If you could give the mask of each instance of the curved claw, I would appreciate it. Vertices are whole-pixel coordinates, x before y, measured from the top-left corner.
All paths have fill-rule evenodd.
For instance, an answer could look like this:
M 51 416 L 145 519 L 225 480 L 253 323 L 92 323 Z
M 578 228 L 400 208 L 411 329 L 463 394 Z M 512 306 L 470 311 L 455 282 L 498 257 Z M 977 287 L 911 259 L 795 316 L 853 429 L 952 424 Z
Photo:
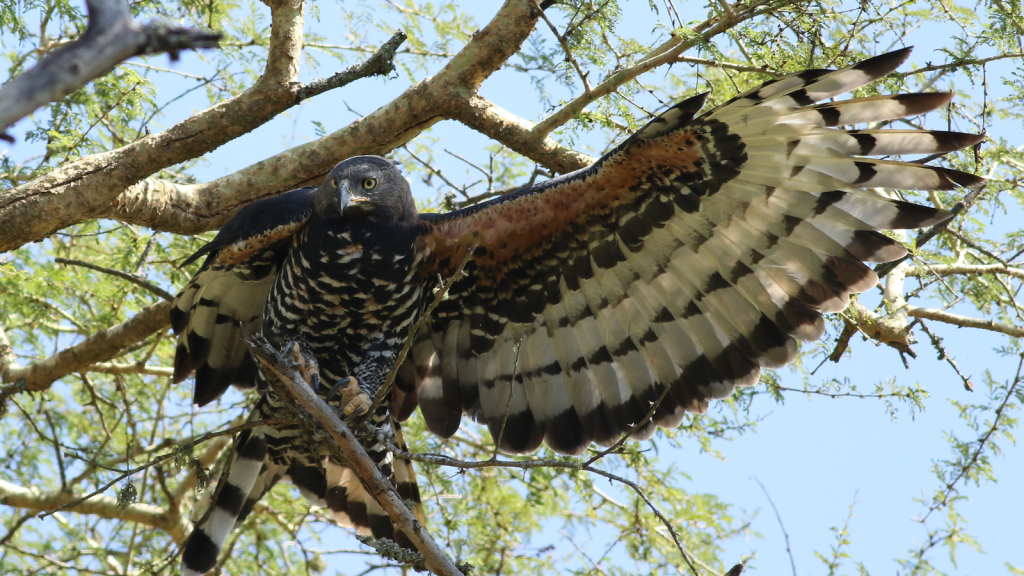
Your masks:
M 329 404 L 340 389 L 342 390 L 348 387 L 349 384 L 352 379 L 351 377 L 347 377 L 334 384 L 327 394 L 325 399 Z
M 341 407 L 342 411 L 346 417 L 358 416 L 366 413 L 369 409 L 372 402 L 368 394 L 360 389 L 355 378 L 351 377 L 347 377 L 336 383 L 327 394 L 326 400 L 330 403 L 340 389 L 342 394 Z

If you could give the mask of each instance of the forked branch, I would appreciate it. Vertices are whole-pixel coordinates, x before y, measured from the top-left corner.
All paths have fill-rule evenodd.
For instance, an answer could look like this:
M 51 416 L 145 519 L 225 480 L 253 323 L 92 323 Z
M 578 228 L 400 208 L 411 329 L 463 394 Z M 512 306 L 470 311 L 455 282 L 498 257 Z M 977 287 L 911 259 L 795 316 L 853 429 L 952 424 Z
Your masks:
M 175 26 L 168 22 L 156 21 L 143 25 L 132 20 L 125 0 L 86 0 L 89 16 L 88 28 L 82 37 L 50 53 L 38 64 L 0 88 L 0 139 L 14 141 L 5 131 L 12 125 L 45 104 L 62 98 L 109 71 L 120 62 L 137 55 L 167 52 L 175 60 L 179 51 L 190 49 L 218 47 L 222 34 L 210 31 Z

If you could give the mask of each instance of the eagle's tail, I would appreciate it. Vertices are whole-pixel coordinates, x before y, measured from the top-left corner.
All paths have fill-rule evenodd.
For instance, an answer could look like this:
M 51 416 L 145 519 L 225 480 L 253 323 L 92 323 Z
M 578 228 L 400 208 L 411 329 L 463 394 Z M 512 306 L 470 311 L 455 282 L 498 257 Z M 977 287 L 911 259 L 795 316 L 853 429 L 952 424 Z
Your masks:
M 198 576 L 206 573 L 215 566 L 223 543 L 236 524 L 245 518 L 259 499 L 281 477 L 273 471 L 277 466 L 265 466 L 268 449 L 267 435 L 275 431 L 262 426 L 243 431 L 239 434 L 234 455 L 227 477 L 222 479 L 208 510 L 187 541 L 182 555 L 181 576 Z
M 375 539 L 388 538 L 405 548 L 415 549 L 407 535 L 393 525 L 387 514 L 365 487 L 352 469 L 332 460 L 327 463 L 327 480 L 326 505 L 334 518 L 340 525 L 353 528 L 361 535 L 372 535 Z M 426 523 L 415 473 L 411 461 L 395 457 L 387 450 L 375 454 L 377 446 L 371 446 L 368 451 L 382 471 L 395 485 L 400 496 L 422 525 Z M 399 423 L 392 420 L 391 424 L 394 432 L 394 443 L 402 450 L 408 450 Z
M 415 549 L 407 535 L 393 526 L 390 519 L 351 468 L 335 459 L 316 455 L 306 448 L 309 444 L 296 438 L 302 432 L 293 426 L 276 429 L 262 426 L 241 432 L 227 477 L 223 477 L 206 513 L 196 526 L 183 551 L 181 565 L 182 576 L 198 576 L 213 570 L 229 532 L 239 527 L 256 505 L 273 486 L 282 480 L 291 482 L 311 504 L 328 508 L 333 518 L 342 526 L 355 529 L 358 534 L 391 539 L 404 548 Z M 422 525 L 426 523 L 412 462 L 404 459 L 393 459 L 390 452 L 384 451 L 385 460 L 376 463 L 396 486 L 400 496 Z M 407 449 L 400 427 L 394 422 L 395 444 L 403 450 Z M 261 412 L 258 405 L 251 420 Z

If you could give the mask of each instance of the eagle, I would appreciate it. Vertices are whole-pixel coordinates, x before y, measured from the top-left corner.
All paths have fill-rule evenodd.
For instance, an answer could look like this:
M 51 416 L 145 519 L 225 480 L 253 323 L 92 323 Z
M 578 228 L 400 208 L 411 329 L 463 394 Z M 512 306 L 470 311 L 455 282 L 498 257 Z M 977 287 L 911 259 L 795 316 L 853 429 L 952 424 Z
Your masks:
M 170 320 L 177 336 L 174 381 L 195 373 L 194 402 L 202 407 L 233 386 L 263 391 L 251 419 L 269 418 L 285 407 L 268 388 L 242 341 L 243 333 L 261 332 L 275 346 L 295 341 L 319 364 L 319 393 L 345 415 L 360 414 L 378 394 L 391 394 L 367 419 L 402 442 L 400 425 L 418 406 L 429 431 L 445 439 L 455 434 L 465 416 L 488 426 L 498 448 L 508 453 L 530 453 L 543 444 L 562 454 L 579 455 L 594 443 L 609 447 L 626 435 L 642 440 L 681 423 L 686 412 L 701 413 L 739 386 L 755 386 L 762 368 L 779 368 L 795 360 L 799 342 L 817 340 L 825 331 L 822 313 L 843 311 L 852 295 L 874 287 L 879 278 L 868 264 L 904 258 L 907 248 L 879 231 L 927 227 L 950 218 L 946 211 L 881 196 L 870 188 L 931 191 L 980 186 L 984 179 L 961 171 L 876 157 L 940 154 L 979 144 L 984 136 L 946 131 L 841 128 L 884 123 L 932 111 L 951 101 L 948 93 L 903 94 L 832 100 L 890 73 L 909 57 L 909 47 L 836 70 L 809 70 L 768 81 L 697 117 L 708 94 L 687 98 L 658 116 L 590 166 L 451 213 L 418 214 L 409 185 L 395 162 L 376 156 L 352 157 L 335 165 L 320 185 L 291 191 L 247 205 L 186 263 L 206 259 L 175 301 Z M 227 477 L 183 550 L 182 574 L 202 574 L 214 567 L 224 539 L 274 483 L 288 479 L 312 502 L 328 507 L 337 522 L 409 545 L 343 461 L 306 440 L 297 425 L 261 426 L 240 432 Z M 373 438 L 364 447 L 406 500 L 420 501 L 410 462 L 395 459 Z M 411 334 L 444 279 L 452 278 L 461 263 L 466 267 L 416 334 Z M 408 337 L 415 341 L 389 392 L 382 389 Z M 346 386 L 342 403 L 332 392 Z

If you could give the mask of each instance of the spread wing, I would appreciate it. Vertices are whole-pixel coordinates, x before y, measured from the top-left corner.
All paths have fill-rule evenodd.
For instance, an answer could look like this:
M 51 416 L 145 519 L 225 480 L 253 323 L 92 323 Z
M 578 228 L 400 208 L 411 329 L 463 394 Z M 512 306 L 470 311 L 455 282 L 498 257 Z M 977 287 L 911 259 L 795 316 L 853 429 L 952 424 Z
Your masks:
M 851 295 L 873 287 L 879 278 L 864 262 L 887 262 L 905 255 L 906 249 L 877 230 L 929 226 L 949 217 L 940 210 L 879 197 L 865 188 L 936 190 L 980 185 L 982 178 L 952 170 L 867 157 L 948 152 L 980 142 L 981 135 L 907 130 L 847 130 L 834 127 L 914 116 L 947 104 L 949 94 L 915 94 L 861 98 L 817 104 L 888 74 L 907 58 L 910 50 L 900 50 L 838 71 L 816 70 L 783 77 L 749 91 L 693 120 L 704 101 L 703 94 L 674 106 L 587 169 L 533 186 L 478 206 L 443 215 L 423 215 L 430 277 L 449 276 L 472 244 L 478 246 L 465 272 L 436 310 L 400 374 L 399 388 L 415 391 L 429 429 L 445 438 L 455 434 L 463 412 L 488 425 L 503 451 L 531 452 L 543 442 L 561 453 L 579 454 L 592 443 L 609 446 L 642 421 L 658 399 L 664 396 L 653 417 L 636 430 L 633 437 L 649 438 L 657 427 L 677 427 L 686 411 L 703 412 L 711 399 L 728 397 L 736 386 L 755 385 L 761 368 L 781 367 L 794 360 L 798 342 L 818 339 L 824 330 L 821 313 L 843 311 Z
M 216 399 L 232 384 L 242 388 L 253 387 L 256 373 L 255 363 L 247 353 L 237 322 L 242 323 L 247 333 L 259 332 L 268 295 L 275 281 L 293 235 L 306 224 L 313 212 L 311 197 L 313 188 L 301 188 L 274 197 L 256 201 L 244 208 L 224 226 L 214 239 L 184 262 L 184 266 L 206 255 L 202 268 L 176 297 L 171 313 L 171 325 L 178 339 L 175 360 L 173 381 L 180 382 L 195 370 L 194 402 L 202 406 Z

